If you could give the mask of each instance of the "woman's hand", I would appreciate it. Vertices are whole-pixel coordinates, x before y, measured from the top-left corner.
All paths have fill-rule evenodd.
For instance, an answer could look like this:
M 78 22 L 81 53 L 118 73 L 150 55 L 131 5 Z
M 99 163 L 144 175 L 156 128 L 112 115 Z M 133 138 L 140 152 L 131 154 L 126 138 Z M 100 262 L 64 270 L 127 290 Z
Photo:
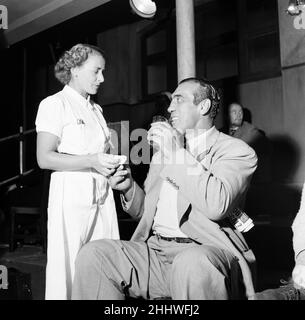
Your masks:
M 115 155 L 102 153 L 81 155 L 75 155 L 63 153 L 59 153 L 57 150 L 59 139 L 57 136 L 47 132 L 38 132 L 37 137 L 37 160 L 41 169 L 48 169 L 56 171 L 76 171 L 86 169 L 95 169 L 99 173 L 108 178 L 109 176 L 113 174 L 122 162 L 126 160 L 124 156 Z
M 97 153 L 99 154 L 93 154 L 91 157 L 91 167 L 95 169 L 98 172 L 107 178 L 114 174 L 118 167 L 120 166 L 119 159 L 115 158 L 113 155 L 109 154 L 101 153 Z

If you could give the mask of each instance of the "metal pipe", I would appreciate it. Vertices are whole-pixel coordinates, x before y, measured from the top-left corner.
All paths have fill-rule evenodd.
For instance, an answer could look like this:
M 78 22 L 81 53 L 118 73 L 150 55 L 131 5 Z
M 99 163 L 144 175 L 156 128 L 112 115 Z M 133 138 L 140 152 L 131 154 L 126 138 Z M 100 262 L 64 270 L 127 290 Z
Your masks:
M 20 131 L 19 148 L 19 174 L 22 175 L 23 173 L 24 164 L 23 153 L 23 142 L 24 144 L 23 137 L 23 126 L 21 126 L 19 127 Z
M 19 179 L 20 177 L 20 175 L 17 175 L 13 177 L 0 182 L 0 187 L 10 182 L 12 182 Z M 29 170 L 25 172 L 24 172 L 22 176 L 25 176 L 29 174 L 35 170 L 33 169 L 31 169 Z
M 18 134 L 14 134 L 3 138 L 0 138 L 0 143 L 11 140 L 20 138 L 20 133 L 16 133 Z M 31 133 L 35 132 L 35 129 L 28 129 L 30 130 L 23 131 L 23 136 L 27 135 Z
M 21 137 L 19 144 L 20 144 L 20 174 L 22 174 L 25 169 L 25 164 L 26 164 L 25 160 L 26 154 L 26 147 L 25 149 L 26 142 L 23 136 L 22 137 L 23 130 L 27 128 L 27 112 L 26 108 L 27 100 L 27 54 L 27 49 L 25 46 L 23 49 L 23 76 L 22 97 L 22 122 L 20 131 Z

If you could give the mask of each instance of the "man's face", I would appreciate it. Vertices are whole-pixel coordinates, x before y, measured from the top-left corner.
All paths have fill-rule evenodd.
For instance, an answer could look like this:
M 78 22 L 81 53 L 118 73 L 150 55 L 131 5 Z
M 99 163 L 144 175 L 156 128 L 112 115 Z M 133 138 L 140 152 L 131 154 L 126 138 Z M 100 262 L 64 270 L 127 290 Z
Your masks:
M 172 95 L 172 100 L 170 105 L 168 111 L 171 115 L 171 123 L 174 128 L 178 130 L 181 134 L 185 134 L 187 129 L 195 129 L 200 119 L 200 107 L 194 104 L 194 93 L 200 84 L 190 82 L 186 82 L 179 85 Z
M 230 125 L 235 126 L 241 126 L 243 121 L 243 111 L 241 106 L 237 104 L 231 104 L 229 107 L 229 117 Z

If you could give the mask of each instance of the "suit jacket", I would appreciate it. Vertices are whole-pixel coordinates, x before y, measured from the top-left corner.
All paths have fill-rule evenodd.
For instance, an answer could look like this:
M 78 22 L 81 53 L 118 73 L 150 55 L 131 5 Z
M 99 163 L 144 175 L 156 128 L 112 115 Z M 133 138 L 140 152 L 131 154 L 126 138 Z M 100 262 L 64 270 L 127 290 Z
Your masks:
M 255 126 L 248 122 L 247 121 L 243 121 L 242 125 L 236 130 L 233 136 L 233 137 L 238 138 L 244 141 L 252 147 L 254 148 L 258 142 L 263 136 L 262 134 Z
M 243 276 L 247 297 L 254 295 L 254 291 L 251 273 L 248 263 L 254 263 L 255 259 L 253 254 L 247 245 L 242 235 L 227 222 L 227 216 L 242 200 L 247 190 L 252 175 L 256 169 L 257 159 L 254 150 L 242 141 L 221 133 L 214 127 L 206 145 L 202 145 L 198 151 L 196 158 L 184 149 L 179 150 L 174 164 L 162 164 L 160 153 L 156 153 L 153 157 L 143 191 L 136 183 L 133 198 L 129 207 L 126 211 L 135 218 L 140 220 L 131 240 L 138 241 L 146 241 L 150 235 L 162 181 L 166 180 L 178 190 L 177 205 L 181 231 L 190 238 L 200 243 L 212 243 L 216 246 L 230 251 L 238 258 Z

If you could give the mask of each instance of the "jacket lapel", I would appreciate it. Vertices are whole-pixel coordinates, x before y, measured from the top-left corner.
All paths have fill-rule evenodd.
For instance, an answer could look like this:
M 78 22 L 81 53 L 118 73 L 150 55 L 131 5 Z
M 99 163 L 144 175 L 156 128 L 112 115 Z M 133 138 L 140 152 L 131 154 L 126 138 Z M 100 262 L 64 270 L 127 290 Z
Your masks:
M 164 166 L 164 165 L 162 162 L 162 160 L 160 152 L 156 152 L 153 156 L 151 160 L 150 166 L 149 173 L 146 180 L 145 181 L 145 186 L 144 184 L 146 194 L 149 194 L 149 192 L 155 185 L 160 177 L 160 173 Z
M 195 157 L 198 162 L 202 163 L 211 150 L 212 147 L 216 142 L 219 136 L 220 132 L 214 127 L 210 130 L 212 130 L 208 135 L 205 140 L 206 143 L 202 143 L 198 148 L 198 155 L 192 155 Z M 192 205 L 191 204 L 178 190 L 177 208 L 178 212 L 178 216 L 180 223 L 180 225 L 184 223 L 187 219 L 188 218 L 184 216 L 186 212 L 188 216 L 189 215 L 191 210 L 188 208 Z

